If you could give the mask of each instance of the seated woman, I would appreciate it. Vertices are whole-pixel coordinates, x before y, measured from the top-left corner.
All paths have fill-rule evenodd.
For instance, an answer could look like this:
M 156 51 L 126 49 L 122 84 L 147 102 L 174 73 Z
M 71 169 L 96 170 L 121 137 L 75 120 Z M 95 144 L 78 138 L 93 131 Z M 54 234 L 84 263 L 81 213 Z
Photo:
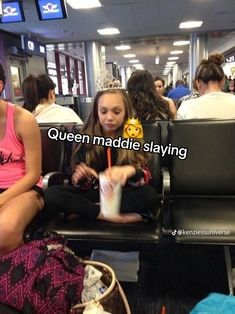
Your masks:
M 75 112 L 75 111 L 70 108 L 65 107 L 55 104 L 55 85 L 51 78 L 47 75 L 42 74 L 36 77 L 34 75 L 30 75 L 23 81 L 22 86 L 22 90 L 24 99 L 24 103 L 23 107 L 33 113 L 38 123 L 72 123 L 83 124 L 82 120 L 79 117 Z
M 108 137 L 113 139 L 122 135 L 123 129 L 128 118 L 133 116 L 133 111 L 127 94 L 124 90 L 112 88 L 98 92 L 95 98 L 92 110 L 81 132 L 82 133 L 90 136 L 90 144 L 80 144 L 73 154 L 73 171 L 71 179 L 73 186 L 53 186 L 48 189 L 45 194 L 45 212 L 66 211 L 80 216 L 87 219 L 95 219 L 106 220 L 119 223 L 130 223 L 144 220 L 145 218 L 153 216 L 157 207 L 157 194 L 153 187 L 147 185 L 150 178 L 150 173 L 147 167 L 148 154 L 141 151 L 136 151 L 111 147 L 111 151 L 112 167 L 108 167 L 107 148 L 100 145 L 92 145 L 92 138 L 95 136 Z M 123 187 L 121 205 L 121 213 L 111 217 L 107 217 L 103 215 L 103 211 L 99 204 L 99 180 L 98 173 L 103 172 L 111 181 L 120 183 Z
M 154 82 L 155 88 L 158 94 L 165 99 L 168 103 L 172 112 L 174 115 L 175 118 L 177 112 L 176 110 L 176 107 L 174 101 L 170 98 L 164 96 L 165 88 L 164 89 L 165 81 L 160 76 L 156 76 L 154 79 Z
M 41 171 L 41 151 L 40 132 L 36 121 L 32 114 L 22 108 L 0 99 L 0 256 L 1 256 L 15 249 L 23 244 L 23 234 L 26 227 L 39 210 L 43 208 L 43 193 L 41 187 L 40 177 Z M 0 63 L 0 96 L 4 88 L 6 80 L 2 65 Z
M 175 115 L 175 111 L 172 110 L 170 104 L 161 96 L 156 92 L 153 78 L 151 74 L 146 70 L 138 70 L 133 72 L 127 83 L 127 89 L 133 106 L 137 116 L 141 121 L 148 120 L 152 121 L 157 120 L 165 120 L 174 119 Z
M 200 63 L 196 70 L 195 75 L 195 79 L 199 92 L 201 96 L 199 98 L 187 100 L 188 101 L 183 102 L 178 111 L 177 116 L 178 119 L 213 118 L 224 119 L 235 118 L 235 95 L 230 94 L 222 92 L 222 89 L 224 85 L 224 73 L 221 65 L 223 62 L 223 55 L 218 53 L 209 55 L 208 59 L 203 59 Z

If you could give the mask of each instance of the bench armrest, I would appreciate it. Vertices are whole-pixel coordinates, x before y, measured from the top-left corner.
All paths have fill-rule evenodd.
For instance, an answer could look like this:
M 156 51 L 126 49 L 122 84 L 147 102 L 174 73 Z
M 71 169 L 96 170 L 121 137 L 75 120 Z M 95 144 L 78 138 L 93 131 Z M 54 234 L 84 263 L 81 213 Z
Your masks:
M 43 190 L 46 190 L 49 186 L 54 185 L 67 185 L 69 180 L 67 175 L 61 172 L 50 172 L 43 177 L 43 181 L 42 186 Z

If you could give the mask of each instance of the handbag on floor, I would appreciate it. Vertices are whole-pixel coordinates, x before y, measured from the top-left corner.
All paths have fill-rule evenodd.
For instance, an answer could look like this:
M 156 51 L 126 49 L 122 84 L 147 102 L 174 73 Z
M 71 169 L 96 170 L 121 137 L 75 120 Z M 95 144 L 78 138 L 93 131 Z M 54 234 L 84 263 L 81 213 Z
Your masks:
M 64 314 L 69 312 L 73 305 L 77 304 L 80 300 L 83 287 L 83 283 L 85 268 L 83 261 L 79 258 L 65 245 L 65 241 L 62 237 L 53 235 L 52 237 L 32 241 L 8 254 L 0 258 L 0 302 L 19 310 L 25 314 Z
M 127 299 L 123 290 L 120 284 L 116 278 L 115 274 L 111 267 L 103 263 L 95 261 L 89 261 L 83 261 L 87 265 L 91 265 L 93 266 L 102 273 L 101 279 L 107 288 L 107 289 L 104 293 L 94 300 L 85 303 L 81 303 L 76 305 L 71 309 L 70 314 L 79 314 L 86 313 L 85 309 L 89 308 L 94 309 L 94 312 L 88 312 L 91 313 L 98 313 L 103 314 L 101 313 L 120 314 L 131 314 L 130 308 Z

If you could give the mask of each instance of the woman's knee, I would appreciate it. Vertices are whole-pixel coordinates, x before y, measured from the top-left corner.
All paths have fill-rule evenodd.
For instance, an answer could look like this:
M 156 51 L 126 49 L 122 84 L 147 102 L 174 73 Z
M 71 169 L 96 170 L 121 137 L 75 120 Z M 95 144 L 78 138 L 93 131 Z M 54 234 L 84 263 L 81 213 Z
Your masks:
M 13 250 L 22 244 L 23 240 L 22 237 L 22 233 L 19 229 L 16 222 L 7 222 L 9 223 L 4 222 L 4 220 L 0 218 L 0 257 L 4 252 L 4 254 L 12 250 Z

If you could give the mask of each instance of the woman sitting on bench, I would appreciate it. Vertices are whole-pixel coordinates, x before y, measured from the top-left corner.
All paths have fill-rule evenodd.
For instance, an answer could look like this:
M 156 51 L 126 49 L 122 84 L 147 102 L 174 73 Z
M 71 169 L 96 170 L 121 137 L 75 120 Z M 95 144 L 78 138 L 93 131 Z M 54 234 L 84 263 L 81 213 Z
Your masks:
M 20 107 L 0 99 L 0 256 L 1 256 L 15 249 L 23 244 L 23 233 L 26 227 L 39 210 L 43 207 L 43 202 L 40 178 L 41 170 L 41 146 L 39 129 L 37 123 L 32 114 Z M 0 96 L 3 90 L 6 80 L 2 65 L 0 63 Z
M 90 144 L 80 144 L 73 154 L 73 162 L 74 166 L 71 181 L 74 186 L 52 186 L 45 193 L 46 211 L 64 211 L 68 213 L 74 213 L 84 218 L 106 220 L 119 223 L 130 223 L 144 220 L 152 217 L 157 207 L 157 194 L 153 187 L 147 185 L 151 175 L 147 167 L 148 155 L 142 151 L 137 151 L 111 147 L 112 162 L 113 166 L 108 169 L 107 148 L 100 145 L 92 145 L 92 139 L 94 136 L 114 138 L 121 137 L 126 120 L 134 115 L 127 93 L 123 89 L 113 89 L 108 89 L 98 92 L 95 98 L 93 108 L 81 132 L 90 136 Z M 107 217 L 103 215 L 99 204 L 99 185 L 98 174 L 103 171 L 111 180 L 120 183 L 123 187 L 121 205 L 121 214 L 118 214 L 113 217 Z

